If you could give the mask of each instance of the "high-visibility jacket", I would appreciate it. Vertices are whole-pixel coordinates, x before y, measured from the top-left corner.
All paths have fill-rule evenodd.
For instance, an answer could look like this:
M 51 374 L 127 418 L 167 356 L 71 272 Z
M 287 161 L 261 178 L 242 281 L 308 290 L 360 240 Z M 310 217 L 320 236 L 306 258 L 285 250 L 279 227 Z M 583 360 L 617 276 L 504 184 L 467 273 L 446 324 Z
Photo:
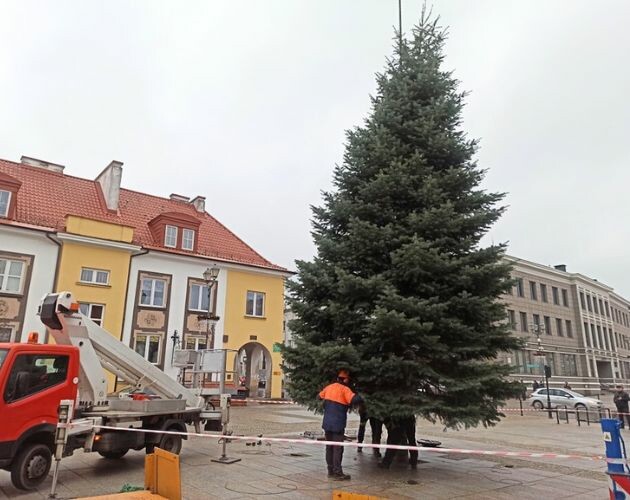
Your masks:
M 338 382 L 327 385 L 318 395 L 324 402 L 324 414 L 322 427 L 326 432 L 343 433 L 347 422 L 347 413 L 350 406 L 361 401 L 363 399 L 356 394 L 347 386 Z

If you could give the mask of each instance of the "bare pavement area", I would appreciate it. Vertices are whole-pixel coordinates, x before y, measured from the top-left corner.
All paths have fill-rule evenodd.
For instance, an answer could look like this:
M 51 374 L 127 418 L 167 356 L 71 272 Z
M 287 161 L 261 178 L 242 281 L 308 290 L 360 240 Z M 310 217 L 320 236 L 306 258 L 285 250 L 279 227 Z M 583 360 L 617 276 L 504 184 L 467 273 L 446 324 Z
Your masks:
M 430 499 L 462 498 L 471 499 L 548 498 L 603 499 L 609 497 L 604 461 L 593 460 L 467 455 L 445 452 L 421 452 L 417 471 L 411 471 L 405 461 L 394 462 L 390 470 L 380 470 L 369 448 L 359 454 L 355 448 L 346 448 L 344 455 L 344 471 L 352 475 L 351 481 L 338 482 L 327 479 L 323 447 L 316 444 L 300 444 L 233 441 L 228 445 L 228 455 L 242 460 L 229 466 L 210 462 L 221 454 L 217 438 L 193 437 L 185 442 L 181 457 L 182 488 L 185 499 L 330 498 L 334 489 L 394 499 L 415 498 Z M 442 447 L 497 451 L 528 451 L 591 456 L 604 455 L 604 444 L 599 424 L 578 427 L 573 416 L 569 424 L 548 419 L 546 414 L 529 414 L 525 416 L 510 414 L 496 427 L 444 431 L 442 427 L 418 419 L 417 437 L 442 441 Z M 71 498 L 119 492 L 124 484 L 143 485 L 144 452 L 131 452 L 121 460 L 108 461 L 95 454 L 76 452 L 74 456 L 62 460 L 58 498 Z M 254 405 L 231 408 L 232 428 L 236 435 L 262 435 L 266 437 L 298 437 L 306 431 L 316 432 L 320 430 L 321 417 L 295 405 Z M 24 493 L 11 487 L 8 472 L 0 475 L 0 498 L 42 499 L 48 496 L 51 480 L 46 481 L 37 492 Z M 355 437 L 358 424 L 358 415 L 351 414 L 347 435 Z

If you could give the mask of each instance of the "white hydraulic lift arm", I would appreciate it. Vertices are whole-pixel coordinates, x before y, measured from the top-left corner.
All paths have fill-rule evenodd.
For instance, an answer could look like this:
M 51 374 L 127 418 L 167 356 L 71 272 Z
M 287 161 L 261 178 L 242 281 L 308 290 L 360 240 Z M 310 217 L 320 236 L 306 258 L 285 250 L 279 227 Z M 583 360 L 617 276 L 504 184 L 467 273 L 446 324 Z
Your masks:
M 71 292 L 61 292 L 46 295 L 42 301 L 39 312 L 41 321 L 45 324 L 57 344 L 77 346 L 80 351 L 79 400 L 97 407 L 107 405 L 107 382 L 105 370 L 109 371 L 126 382 L 139 389 L 148 389 L 164 399 L 186 399 L 187 407 L 204 409 L 205 400 L 193 391 L 186 388 L 85 316 L 81 314 Z

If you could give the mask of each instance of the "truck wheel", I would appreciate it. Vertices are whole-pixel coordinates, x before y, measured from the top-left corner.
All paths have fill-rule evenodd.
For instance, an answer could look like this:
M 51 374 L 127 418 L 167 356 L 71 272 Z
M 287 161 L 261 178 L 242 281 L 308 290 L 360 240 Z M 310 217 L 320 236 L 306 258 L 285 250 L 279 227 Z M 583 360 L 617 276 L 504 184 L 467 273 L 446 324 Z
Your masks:
M 182 436 L 178 435 L 165 434 L 161 436 L 160 442 L 157 445 L 157 447 L 165 451 L 176 454 L 179 454 L 182 448 Z
M 11 479 L 14 486 L 19 489 L 24 490 L 33 490 L 45 480 L 51 467 L 52 459 L 52 454 L 50 448 L 43 444 L 31 443 L 22 447 L 18 453 L 11 467 Z
M 107 451 L 100 451 L 98 452 L 103 458 L 111 460 L 116 460 L 121 458 L 126 455 L 129 450 L 130 449 L 123 449 L 125 450 Z

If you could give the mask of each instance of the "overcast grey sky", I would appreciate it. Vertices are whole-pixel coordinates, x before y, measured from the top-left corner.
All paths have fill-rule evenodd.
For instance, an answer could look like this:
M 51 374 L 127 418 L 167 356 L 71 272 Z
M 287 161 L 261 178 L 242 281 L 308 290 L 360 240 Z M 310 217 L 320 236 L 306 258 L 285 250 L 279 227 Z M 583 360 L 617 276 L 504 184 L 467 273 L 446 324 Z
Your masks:
M 124 162 L 123 186 L 159 195 L 206 195 L 208 210 L 271 261 L 293 268 L 294 258 L 310 259 L 314 250 L 310 236 L 310 204 L 320 203 L 320 190 L 329 188 L 334 164 L 342 159 L 344 130 L 360 123 L 369 109 L 369 94 L 375 90 L 374 73 L 383 69 L 385 57 L 391 55 L 393 27 L 397 22 L 397 0 L 288 0 L 201 2 L 118 1 L 98 2 L 0 0 L 0 157 L 18 161 L 23 154 L 64 164 L 68 174 L 94 178 L 113 158 Z M 450 28 L 446 63 L 470 93 L 464 124 L 470 136 L 481 138 L 479 165 L 489 170 L 485 184 L 488 189 L 508 192 L 509 211 L 489 235 L 488 241 L 508 241 L 511 255 L 547 264 L 567 263 L 569 269 L 598 279 L 630 298 L 629 242 L 630 130 L 630 1 L 435 0 L 434 10 Z M 419 17 L 421 1 L 403 0 L 404 26 L 407 30 Z

